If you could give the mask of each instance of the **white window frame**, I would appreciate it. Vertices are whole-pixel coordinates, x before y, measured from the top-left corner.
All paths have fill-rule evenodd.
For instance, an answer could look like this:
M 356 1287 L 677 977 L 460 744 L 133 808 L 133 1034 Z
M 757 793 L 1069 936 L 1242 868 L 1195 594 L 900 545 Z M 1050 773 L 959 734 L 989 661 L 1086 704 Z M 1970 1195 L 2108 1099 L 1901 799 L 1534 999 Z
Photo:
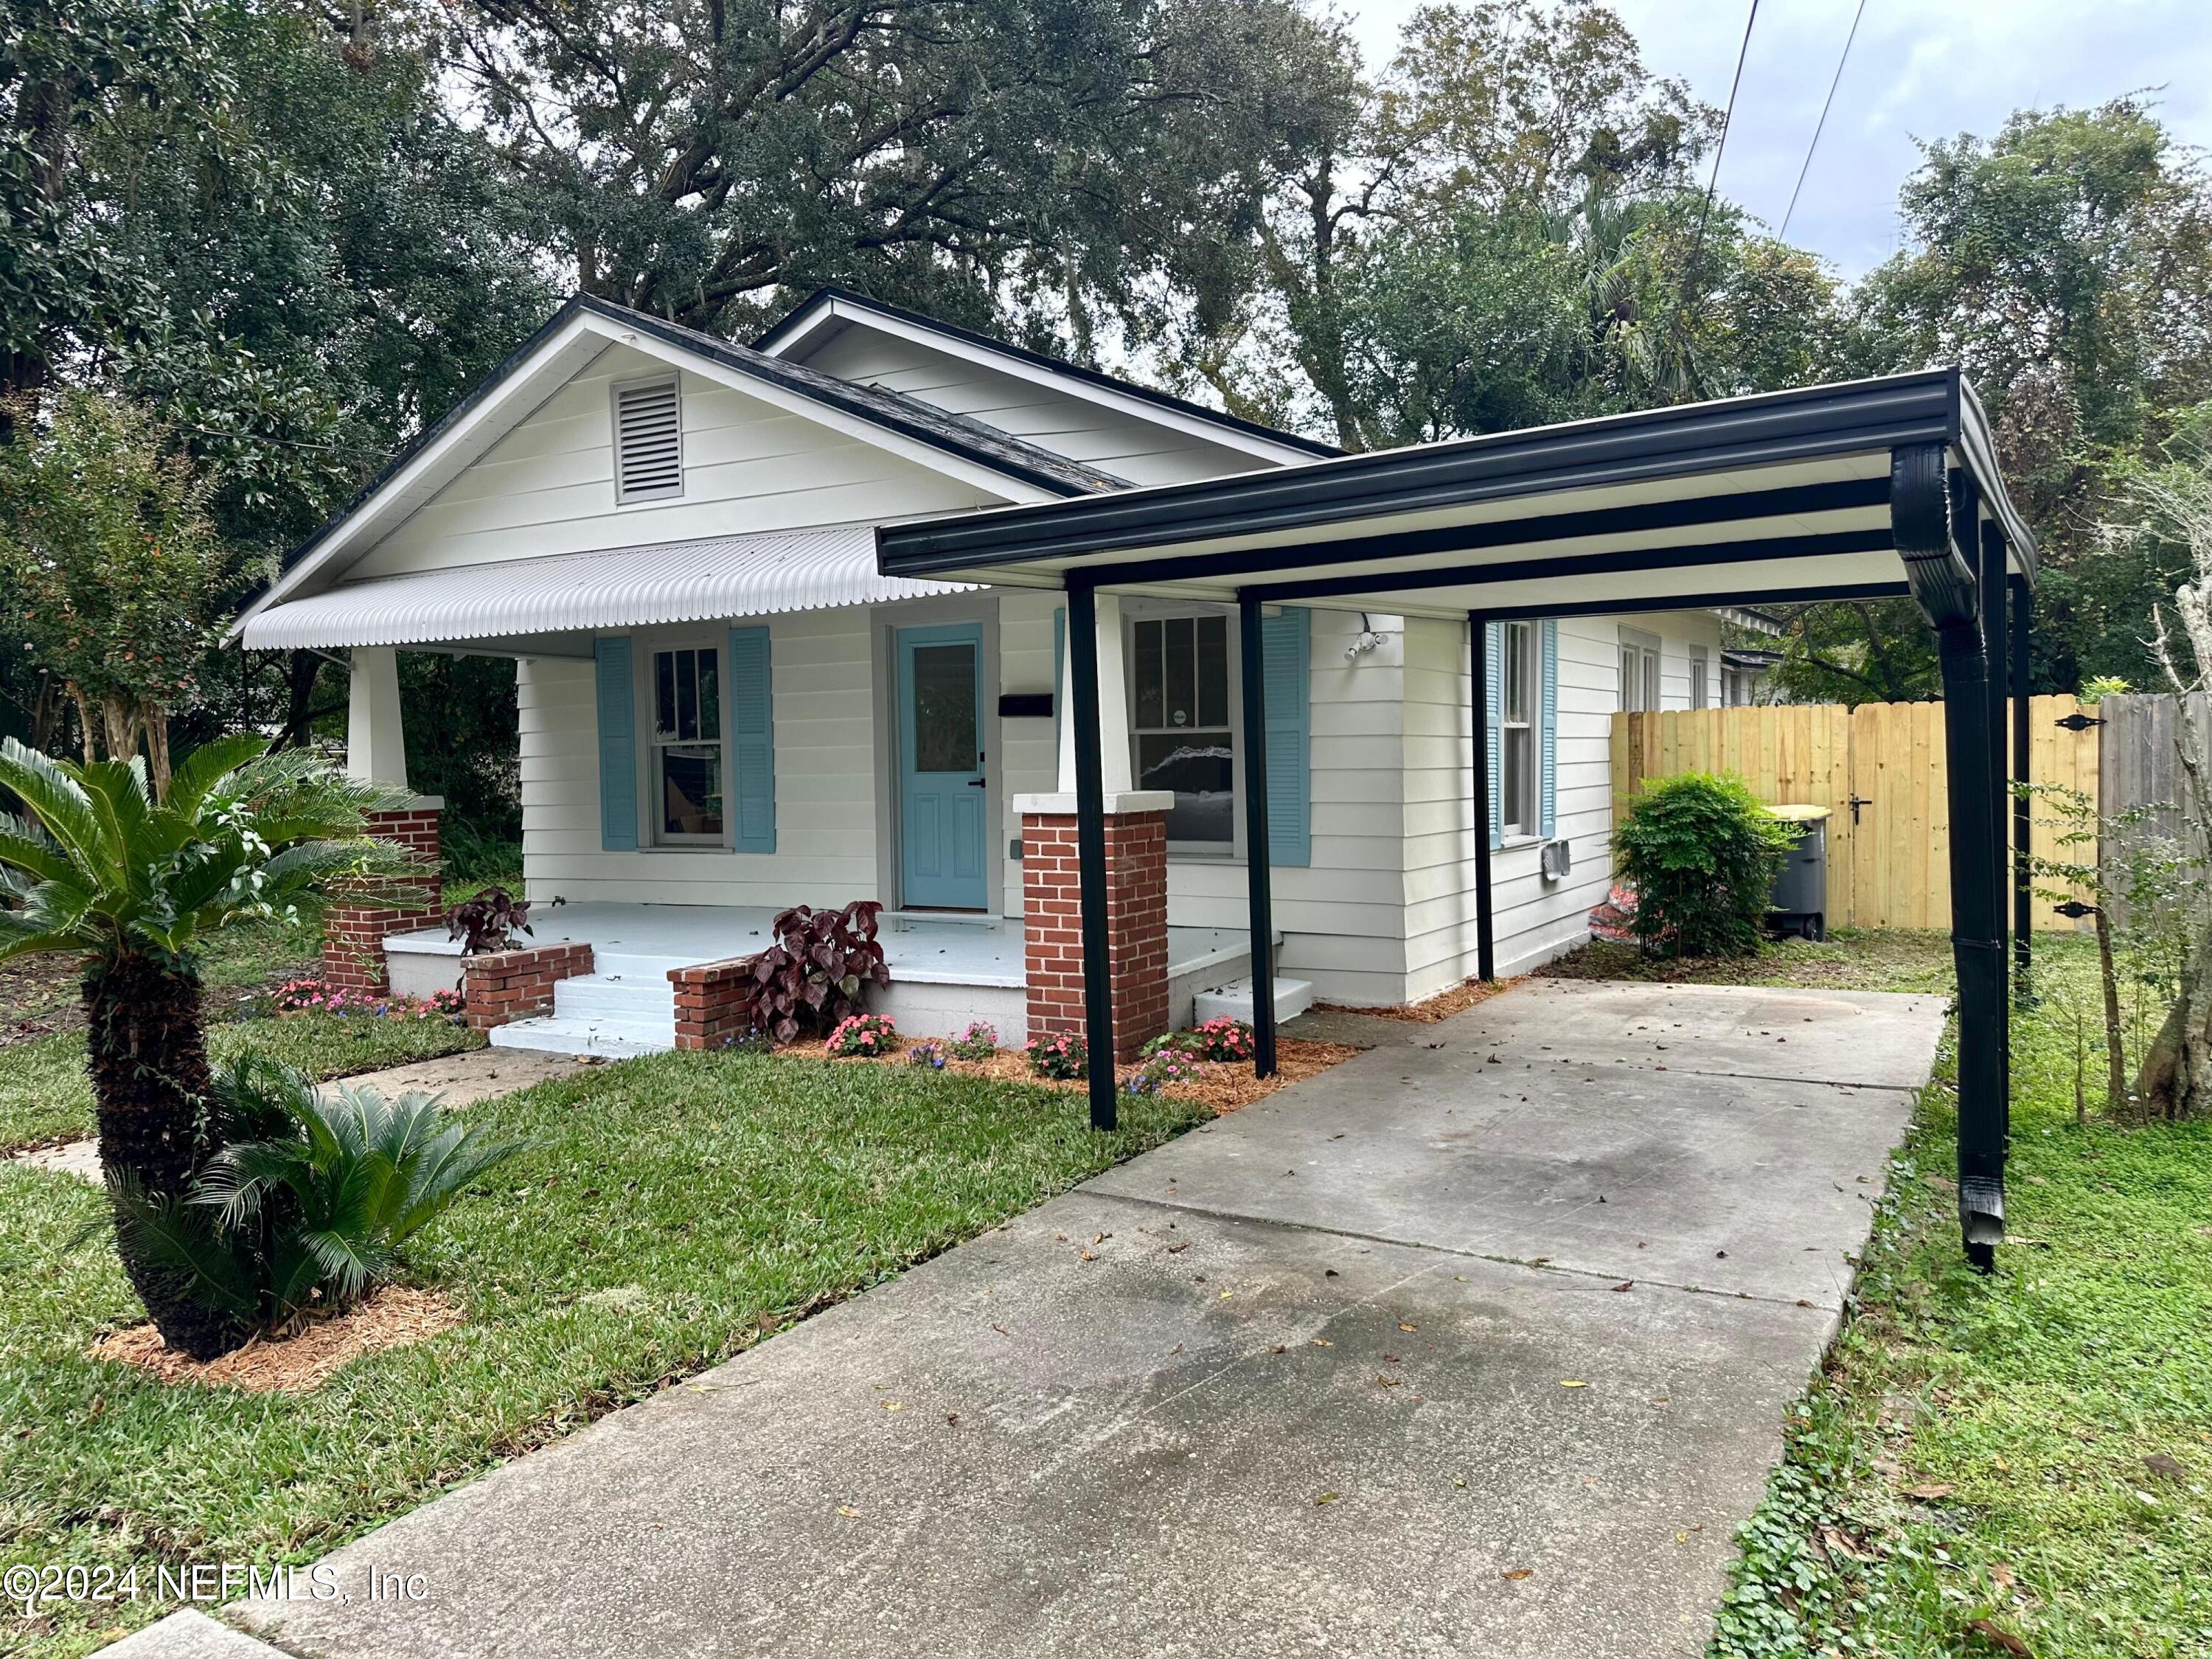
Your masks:
M 735 787 L 731 759 L 727 635 L 689 632 L 665 636 L 640 637 L 635 649 L 640 789 L 645 819 L 640 846 L 670 851 L 727 851 L 730 844 Z M 660 750 L 676 742 L 704 742 L 708 739 L 661 740 L 657 726 L 657 658 L 684 650 L 713 650 L 717 659 L 716 712 L 719 736 L 713 740 L 719 750 L 718 773 L 723 803 L 723 830 L 719 835 L 688 835 L 666 831 Z
M 1174 728 L 1144 728 L 1137 724 L 1137 624 L 1184 618 L 1218 617 L 1224 619 L 1227 663 L 1228 730 L 1231 751 L 1231 838 L 1229 842 L 1170 840 L 1166 848 L 1171 858 L 1236 862 L 1247 857 L 1244 805 L 1244 754 L 1240 631 L 1236 611 L 1224 606 L 1125 599 L 1122 605 L 1125 678 L 1131 775 L 1134 787 L 1144 788 L 1139 738 Z
M 1510 620 L 1501 625 L 1499 721 L 1500 834 L 1507 841 L 1534 837 L 1540 834 L 1541 781 L 1539 776 L 1538 727 L 1540 719 L 1540 623 Z
M 1710 657 L 1707 647 L 1693 643 L 1687 647 L 1688 661 L 1689 708 L 1700 710 L 1708 707 L 1711 695 L 1710 672 Z
M 1661 665 L 1662 645 L 1656 635 L 1624 625 L 1619 630 L 1619 707 L 1625 712 L 1652 712 L 1663 708 L 1663 684 Z
M 681 374 L 673 371 L 659 374 L 632 377 L 611 383 L 609 394 L 611 474 L 617 507 L 659 504 L 682 499 L 685 492 L 684 393 Z M 622 402 L 624 392 L 665 386 L 673 391 L 676 414 L 675 432 L 676 462 L 675 482 L 672 487 L 635 491 L 624 489 L 622 469 L 623 413 Z

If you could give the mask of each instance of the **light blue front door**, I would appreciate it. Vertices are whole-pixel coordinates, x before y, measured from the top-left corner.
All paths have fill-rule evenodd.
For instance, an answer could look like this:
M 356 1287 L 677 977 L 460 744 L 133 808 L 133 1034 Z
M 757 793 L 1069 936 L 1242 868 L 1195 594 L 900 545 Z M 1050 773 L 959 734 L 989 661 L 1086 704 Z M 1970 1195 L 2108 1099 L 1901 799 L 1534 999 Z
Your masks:
M 909 907 L 979 909 L 987 908 L 988 799 L 982 746 L 981 631 L 979 624 L 902 629 L 897 635 L 900 698 L 902 902 Z

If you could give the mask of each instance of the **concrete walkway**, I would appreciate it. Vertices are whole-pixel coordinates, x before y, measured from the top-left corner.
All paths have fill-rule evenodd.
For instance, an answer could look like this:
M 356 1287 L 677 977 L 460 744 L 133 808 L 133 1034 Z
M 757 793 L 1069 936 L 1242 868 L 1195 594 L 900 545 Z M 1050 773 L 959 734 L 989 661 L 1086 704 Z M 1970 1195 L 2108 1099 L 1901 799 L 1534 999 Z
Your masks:
M 1741 1522 L 1761 1493 L 1784 1418 L 1835 1328 L 1856 1249 L 1942 1024 L 1936 999 L 1534 981 L 1189 1135 L 684 1384 L 397 1521 L 330 1558 L 349 1600 L 234 1606 L 226 1615 L 294 1655 L 336 1656 L 693 1655 L 1231 1656 L 1693 1656 L 1701 1650 Z M 371 1596 L 392 1574 L 420 1574 L 421 1600 Z M 162 1646 L 158 1627 L 125 1645 L 131 1653 L 215 1651 Z

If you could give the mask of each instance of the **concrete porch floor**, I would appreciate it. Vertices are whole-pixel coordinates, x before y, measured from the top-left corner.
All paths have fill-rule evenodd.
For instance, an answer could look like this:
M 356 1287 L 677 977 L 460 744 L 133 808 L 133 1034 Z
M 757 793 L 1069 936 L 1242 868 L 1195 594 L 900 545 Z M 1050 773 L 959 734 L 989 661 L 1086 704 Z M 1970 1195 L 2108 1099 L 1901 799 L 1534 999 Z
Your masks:
M 532 906 L 528 945 L 585 941 L 593 947 L 592 971 L 557 983 L 551 1013 L 495 1029 L 490 1040 L 501 1048 L 617 1058 L 672 1047 L 675 1038 L 673 993 L 665 977 L 672 969 L 750 954 L 771 944 L 776 908 L 658 905 L 586 902 Z M 990 1024 L 1009 1047 L 1028 1039 L 1024 932 L 1020 919 L 895 911 L 880 918 L 878 933 L 892 983 L 869 994 L 869 1007 L 891 1017 L 908 1036 L 951 1036 L 977 1020 Z M 1249 975 L 1249 933 L 1242 930 L 1171 927 L 1168 931 L 1170 1023 L 1187 1026 L 1198 994 Z M 398 994 L 424 996 L 456 983 L 460 946 L 441 927 L 389 936 L 384 943 L 391 985 Z
M 430 1656 L 787 1655 L 1139 1656 L 1468 1655 L 1489 1659 L 1640 1659 L 1701 1653 L 1741 1522 L 1761 1493 L 1786 1412 L 1829 1341 L 1886 1168 L 1942 1031 L 1941 1000 L 1802 992 L 1534 983 L 1386 1046 L 1159 1149 L 551 1449 L 522 1457 L 330 1557 L 349 1601 L 235 1605 L 226 1614 L 290 1655 L 424 1659 Z M 118 1654 L 215 1653 L 204 1620 L 136 1637 Z M 369 1571 L 425 1574 L 426 1600 L 373 1600 Z
M 771 944 L 777 908 L 586 902 L 532 906 L 530 945 L 591 942 L 596 954 L 672 968 L 748 954 Z M 878 937 L 894 979 L 945 985 L 1019 988 L 1024 985 L 1023 925 L 1020 919 L 897 911 L 880 919 Z M 1249 955 L 1249 935 L 1245 931 L 1172 927 L 1168 930 L 1170 976 L 1200 971 Z M 385 944 L 389 955 L 457 959 L 460 947 L 442 927 L 389 936 Z M 450 983 L 453 974 L 440 963 L 441 984 Z

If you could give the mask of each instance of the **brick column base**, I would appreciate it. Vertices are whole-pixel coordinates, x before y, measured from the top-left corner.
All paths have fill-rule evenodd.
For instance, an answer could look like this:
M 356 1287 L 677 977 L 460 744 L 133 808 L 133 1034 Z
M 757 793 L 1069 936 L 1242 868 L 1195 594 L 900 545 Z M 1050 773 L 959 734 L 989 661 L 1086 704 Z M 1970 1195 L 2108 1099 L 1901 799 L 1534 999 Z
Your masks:
M 389 994 L 390 984 L 382 942 L 391 933 L 417 931 L 440 924 L 443 915 L 441 877 L 434 872 L 441 852 L 440 830 L 441 799 L 423 797 L 410 809 L 368 814 L 368 832 L 380 839 L 397 842 L 433 872 L 408 884 L 429 889 L 428 905 L 403 909 L 366 904 L 332 904 L 326 912 L 322 953 L 324 979 L 331 985 L 378 996 Z
M 721 1048 L 731 1039 L 743 1036 L 757 1024 L 757 985 L 754 974 L 757 955 L 690 965 L 668 971 L 675 1001 L 675 1047 L 679 1049 L 704 1049 Z
M 1108 924 L 1115 1059 L 1121 1063 L 1135 1060 L 1146 1042 L 1169 1030 L 1165 809 L 1172 798 L 1158 791 L 1109 797 L 1106 821 Z M 1063 796 L 1021 796 L 1028 1025 L 1031 1037 L 1085 1031 L 1085 1009 L 1077 822 L 1070 799 Z
M 592 972 L 592 949 L 589 942 L 570 941 L 460 957 L 465 1020 L 471 1030 L 482 1033 L 503 1024 L 552 1012 L 555 984 L 561 980 Z

